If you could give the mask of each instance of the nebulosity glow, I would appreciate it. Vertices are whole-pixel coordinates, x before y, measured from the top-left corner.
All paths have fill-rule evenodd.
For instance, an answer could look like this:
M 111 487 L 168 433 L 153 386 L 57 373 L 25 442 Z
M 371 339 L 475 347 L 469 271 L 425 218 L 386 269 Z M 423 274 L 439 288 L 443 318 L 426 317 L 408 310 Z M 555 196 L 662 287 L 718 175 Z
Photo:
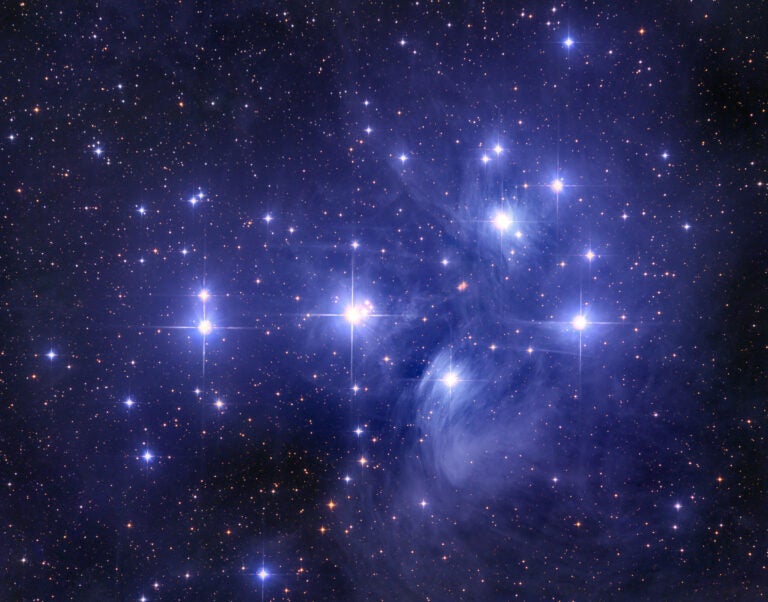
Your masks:
M 513 221 L 511 216 L 503 211 L 498 211 L 493 220 L 494 225 L 499 231 L 504 232 L 512 225 Z
M 585 329 L 588 323 L 586 318 L 583 314 L 578 314 L 573 318 L 572 323 L 573 328 L 578 331 L 581 331 Z
M 209 319 L 203 319 L 198 325 L 198 330 L 201 334 L 206 335 L 210 334 L 213 330 L 213 326 Z

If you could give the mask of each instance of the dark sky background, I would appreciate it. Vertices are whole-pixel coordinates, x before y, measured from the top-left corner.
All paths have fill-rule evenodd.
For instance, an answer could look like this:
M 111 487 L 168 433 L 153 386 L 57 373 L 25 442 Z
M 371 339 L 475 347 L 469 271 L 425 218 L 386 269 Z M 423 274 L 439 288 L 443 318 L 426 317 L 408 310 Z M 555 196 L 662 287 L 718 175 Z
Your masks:
M 768 592 L 768 526 L 766 440 L 766 140 L 768 87 L 764 5 L 746 2 L 231 2 L 14 2 L 1 8 L 0 94 L 2 337 L 0 344 L 0 600 L 757 600 Z

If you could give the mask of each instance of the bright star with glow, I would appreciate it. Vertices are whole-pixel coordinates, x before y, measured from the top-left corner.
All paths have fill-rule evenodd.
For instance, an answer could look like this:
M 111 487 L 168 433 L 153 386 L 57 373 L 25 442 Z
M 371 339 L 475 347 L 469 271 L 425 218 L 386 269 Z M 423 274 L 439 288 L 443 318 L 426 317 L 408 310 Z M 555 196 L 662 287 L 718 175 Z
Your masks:
M 567 48 L 571 48 L 574 44 L 575 43 L 573 39 L 569 36 L 563 41 L 563 43 Z
M 442 379 L 443 384 L 449 388 L 453 388 L 458 384 L 459 380 L 458 375 L 454 372 L 451 371 L 444 375 Z
M 94 154 L 98 157 L 99 157 L 103 154 L 103 150 L 100 146 L 96 146 L 94 149 Z
M 502 211 L 498 211 L 493 220 L 494 226 L 501 232 L 505 231 L 512 225 L 513 221 L 510 215 Z
M 124 402 L 124 404 L 127 406 L 125 407 L 131 408 L 135 403 L 135 401 L 130 397 L 128 397 Z
M 585 316 L 581 314 L 579 314 L 573 318 L 572 323 L 573 328 L 578 331 L 582 331 L 586 328 L 587 324 L 587 320 Z
M 146 214 L 146 209 L 144 206 L 140 206 L 137 210 L 140 215 L 142 215 L 142 216 Z
M 662 158 L 666 160 L 667 159 L 669 158 L 669 153 L 665 151 L 665 152 L 662 153 Z
M 491 158 L 486 154 L 484 154 L 481 159 L 484 164 L 487 165 L 491 160 Z
M 212 332 L 213 326 L 210 320 L 204 319 L 199 323 L 198 328 L 199 332 L 204 335 L 208 335 Z
M 403 153 L 399 156 L 399 161 L 400 159 L 401 163 L 405 163 L 407 161 L 408 157 Z
M 267 577 L 269 577 L 269 573 L 263 566 L 257 574 L 257 575 L 262 581 L 266 580 Z
M 423 498 L 419 504 L 422 508 L 424 508 L 428 505 L 427 504 L 426 500 L 423 500 Z
M 372 129 L 369 125 L 368 127 L 366 127 L 364 131 L 369 135 L 371 134 L 373 130 Z
M 591 261 L 595 258 L 595 254 L 590 248 L 585 254 L 585 258 Z
M 216 408 L 220 410 L 224 407 L 224 403 L 221 399 L 217 399 L 214 404 Z
M 153 458 L 153 454 L 148 450 L 146 450 L 142 456 L 143 459 L 147 462 L 148 462 Z
M 266 214 L 263 219 L 267 224 L 272 223 L 270 222 L 274 220 L 273 216 L 270 214 Z
M 357 325 L 370 315 L 373 309 L 373 307 L 369 301 L 367 301 L 362 304 L 351 305 L 346 308 L 344 314 L 345 319 L 352 325 Z
M 493 149 L 493 150 L 497 155 L 498 156 L 502 153 L 504 149 L 502 148 L 500 144 L 497 143 Z
M 686 231 L 688 231 L 692 226 L 688 223 L 686 223 L 683 225 L 683 229 Z
M 564 184 L 562 180 L 560 179 L 556 179 L 551 182 L 550 186 L 551 190 L 557 194 L 558 194 L 562 192 L 564 188 Z
M 198 298 L 204 303 L 210 298 L 210 293 L 206 290 L 208 289 L 202 289 L 198 294 Z
M 358 437 L 361 436 L 364 431 L 363 430 L 361 427 L 357 427 L 354 432 Z
M 57 357 L 57 356 L 56 352 L 52 349 L 46 354 L 46 357 L 51 361 Z

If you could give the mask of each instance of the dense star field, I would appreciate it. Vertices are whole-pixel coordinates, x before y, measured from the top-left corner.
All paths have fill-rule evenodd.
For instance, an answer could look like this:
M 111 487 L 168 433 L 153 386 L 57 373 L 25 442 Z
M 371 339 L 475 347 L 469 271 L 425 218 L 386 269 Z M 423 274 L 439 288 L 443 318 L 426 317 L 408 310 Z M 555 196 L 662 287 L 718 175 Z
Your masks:
M 768 92 L 765 6 L 743 2 L 390 2 L 102 1 L 87 3 L 15 0 L 2 7 L 0 154 L 2 158 L 0 409 L 0 600 L 20 600 L 305 600 L 756 600 L 768 595 L 766 232 Z

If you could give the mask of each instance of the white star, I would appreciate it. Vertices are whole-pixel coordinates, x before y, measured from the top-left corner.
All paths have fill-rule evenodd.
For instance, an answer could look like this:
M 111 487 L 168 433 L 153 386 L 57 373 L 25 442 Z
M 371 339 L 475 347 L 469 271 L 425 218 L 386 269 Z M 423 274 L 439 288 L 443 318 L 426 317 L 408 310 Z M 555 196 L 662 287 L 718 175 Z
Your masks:
M 153 458 L 153 454 L 148 450 L 146 450 L 142 457 L 146 462 L 148 462 Z
M 447 387 L 452 388 L 458 384 L 459 380 L 458 375 L 454 372 L 449 372 L 443 376 L 442 381 Z
M 511 217 L 506 212 L 500 211 L 496 213 L 493 221 L 494 225 L 499 231 L 504 232 L 512 225 L 513 221 Z
M 199 332 L 204 335 L 208 335 L 212 332 L 213 326 L 209 320 L 205 319 L 199 323 L 198 328 Z
M 590 249 L 585 253 L 585 257 L 590 261 L 592 261 L 595 257 L 596 256 L 594 252 Z
M 51 349 L 46 355 L 50 361 L 52 361 L 57 357 L 57 355 L 55 351 Z
M 408 157 L 403 153 L 399 156 L 399 160 L 403 163 L 404 163 L 407 161 Z
M 574 41 L 570 36 L 566 38 L 563 43 L 567 48 L 571 48 L 573 46 L 574 42 Z
M 124 402 L 125 405 L 129 408 L 131 408 L 135 403 L 135 402 L 132 398 L 128 397 Z
M 558 194 L 563 191 L 564 187 L 563 181 L 560 179 L 556 179 L 551 182 L 550 186 L 553 192 L 557 193 Z
M 269 574 L 263 566 L 257 574 L 257 575 L 263 582 L 269 575 Z
M 488 155 L 484 154 L 481 159 L 484 164 L 487 165 L 488 161 L 489 163 L 491 159 Z
M 497 143 L 493 149 L 497 156 L 501 154 L 502 153 L 504 149 Z
M 585 329 L 587 325 L 587 320 L 585 316 L 581 314 L 579 314 L 573 318 L 572 323 L 573 328 L 578 331 L 581 331 Z
M 198 298 L 204 303 L 210 298 L 210 294 L 209 293 L 206 289 L 202 289 L 198 294 Z

